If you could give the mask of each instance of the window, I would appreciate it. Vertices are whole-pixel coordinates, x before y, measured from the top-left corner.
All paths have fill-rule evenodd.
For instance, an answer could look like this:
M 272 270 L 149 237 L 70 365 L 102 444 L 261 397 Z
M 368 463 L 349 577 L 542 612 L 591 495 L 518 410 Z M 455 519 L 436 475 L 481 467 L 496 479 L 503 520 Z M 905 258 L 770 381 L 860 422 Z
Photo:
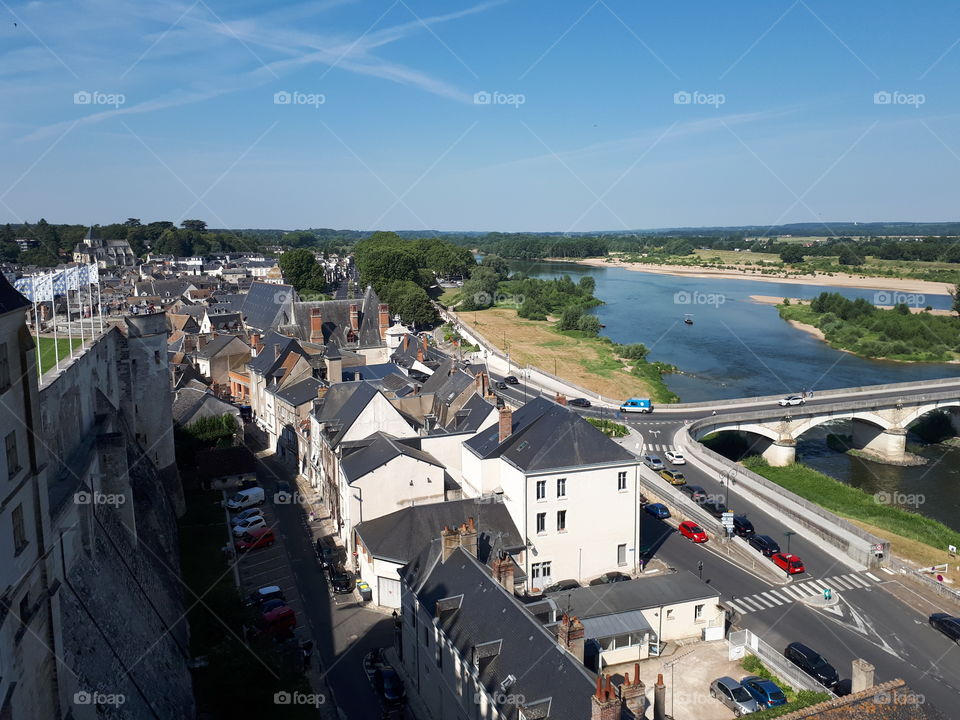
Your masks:
M 623 491 L 627 490 L 627 471 L 622 471 L 618 473 L 618 479 L 617 483 L 618 491 Z
M 6 436 L 5 441 L 6 459 L 8 471 L 8 479 L 13 479 L 20 469 L 17 450 L 17 440 L 15 430 Z
M 703 619 L 704 607 L 706 607 L 702 604 L 695 605 L 695 621 L 699 621 Z
M 557 531 L 566 531 L 566 510 L 557 511 Z
M 544 500 L 546 496 L 546 480 L 541 480 L 536 482 L 536 500 Z
M 557 497 L 560 498 L 566 497 L 566 478 L 557 478 Z
M 28 543 L 26 533 L 22 505 L 18 505 L 11 513 L 11 517 L 14 541 L 15 555 L 19 555 L 26 547 Z
M 531 566 L 531 575 L 530 573 L 531 580 L 536 580 L 540 579 L 541 575 L 541 568 L 540 563 L 532 563 Z
M 546 513 L 538 513 L 536 516 L 536 533 L 544 533 L 546 526 Z
M 4 392 L 9 388 L 11 384 L 8 353 L 6 342 L 5 343 L 0 344 L 0 392 Z
M 543 579 L 549 579 L 552 575 L 552 563 L 549 561 L 541 563 L 541 571 Z
M 626 565 L 626 544 L 619 544 L 617 547 L 617 561 L 619 566 L 623 566 Z

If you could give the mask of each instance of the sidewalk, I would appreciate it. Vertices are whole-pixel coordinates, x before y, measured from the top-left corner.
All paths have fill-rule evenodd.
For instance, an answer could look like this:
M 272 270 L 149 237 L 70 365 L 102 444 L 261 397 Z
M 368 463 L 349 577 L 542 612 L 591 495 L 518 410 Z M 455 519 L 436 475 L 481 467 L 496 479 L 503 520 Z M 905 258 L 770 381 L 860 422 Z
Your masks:
M 407 715 L 418 720 L 443 720 L 434 717 L 430 712 L 417 691 L 415 682 L 408 674 L 394 646 L 384 649 L 383 656 L 394 669 L 403 681 L 406 692 L 406 707 Z

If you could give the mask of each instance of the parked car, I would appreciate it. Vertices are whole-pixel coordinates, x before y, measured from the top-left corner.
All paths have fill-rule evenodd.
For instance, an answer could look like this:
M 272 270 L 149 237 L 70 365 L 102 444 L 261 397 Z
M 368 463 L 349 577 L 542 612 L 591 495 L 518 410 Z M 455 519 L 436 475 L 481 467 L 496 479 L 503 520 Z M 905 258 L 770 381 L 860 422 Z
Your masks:
M 511 375 L 505 377 L 504 380 L 505 383 L 511 385 L 516 385 L 520 383 L 517 377 Z
M 287 605 L 286 600 L 281 598 L 273 598 L 262 603 L 259 607 L 259 613 L 264 614 L 269 613 L 276 609 Z
M 293 493 L 290 484 L 285 481 L 279 481 L 274 496 L 274 502 L 280 504 L 290 503 L 293 498 Z
M 327 568 L 332 568 L 341 565 L 346 559 L 345 551 L 334 544 L 327 542 L 322 538 L 316 540 L 316 551 L 322 567 Z
M 733 530 L 736 535 L 744 538 L 748 538 L 755 535 L 755 530 L 749 519 L 744 515 L 734 515 L 733 521 L 734 525 Z
M 273 531 L 269 528 L 259 528 L 243 534 L 243 535 L 236 540 L 235 545 L 237 552 L 246 552 L 253 549 L 272 546 L 276 540 Z
M 258 487 L 243 489 L 237 492 L 226 502 L 226 506 L 229 510 L 234 511 L 244 510 L 255 506 L 262 505 L 264 501 L 264 492 L 262 488 Z
M 695 543 L 700 543 L 707 542 L 708 538 L 706 532 L 696 523 L 692 521 L 684 521 L 679 524 L 678 529 L 681 535 L 691 540 Z
M 584 398 L 573 398 L 568 401 L 568 405 L 575 406 L 573 407 L 587 408 L 591 407 L 591 402 Z
M 249 518 L 256 516 L 262 516 L 263 512 L 260 507 L 255 507 L 239 512 L 231 518 L 231 524 L 235 525 Z
M 775 707 L 786 704 L 787 699 L 784 693 L 776 684 L 769 680 L 753 675 L 755 676 L 747 676 L 741 679 L 740 683 L 758 703 L 760 709 Z
M 658 472 L 664 468 L 663 462 L 656 455 L 644 455 L 641 459 L 644 464 L 651 469 Z
M 495 384 L 495 388 L 498 390 L 506 390 L 507 388 L 507 384 L 501 381 L 497 381 Z
M 782 407 L 793 406 L 800 406 L 805 404 L 805 400 L 803 397 L 796 395 L 790 395 L 780 400 L 778 404 Z
M 382 665 L 375 670 L 373 681 L 377 691 L 386 706 L 390 708 L 397 707 L 403 705 L 405 701 L 405 688 L 401 679 L 393 668 L 388 665 Z
M 702 486 L 694 485 L 685 485 L 681 487 L 681 492 L 687 495 L 696 502 L 705 501 L 707 497 L 706 491 Z
M 780 552 L 780 548 L 777 542 L 767 535 L 755 535 L 748 538 L 748 542 L 751 547 L 760 552 L 766 557 L 769 557 Z
M 267 527 L 266 518 L 262 515 L 255 515 L 234 524 L 233 533 L 236 536 L 240 536 L 249 531 Z
M 839 677 L 836 669 L 819 654 L 804 644 L 797 642 L 792 642 L 785 648 L 784 655 L 788 660 L 829 689 L 838 683 Z
M 682 465 L 687 463 L 683 455 L 678 451 L 669 450 L 671 451 L 665 451 L 664 455 L 667 461 L 672 464 L 677 465 Z
M 940 631 L 950 639 L 960 644 L 960 617 L 951 616 L 945 613 L 936 613 L 929 616 L 929 624 L 934 628 Z
M 731 677 L 724 676 L 713 681 L 710 685 L 710 696 L 719 700 L 734 712 L 735 717 L 756 712 L 760 709 L 757 702 L 746 689 Z
M 671 470 L 664 469 L 659 472 L 661 477 L 668 481 L 671 485 L 678 486 L 682 486 L 686 484 L 686 482 L 684 474 L 680 472 Z
M 630 398 L 622 403 L 619 408 L 620 411 L 624 413 L 651 413 L 653 410 L 653 406 L 649 398 Z
M 246 478 L 239 482 L 236 488 L 238 490 L 242 490 L 259 487 L 259 484 L 257 480 L 252 478 Z
M 699 502 L 700 506 L 706 510 L 710 515 L 717 519 L 721 518 L 724 513 L 729 512 L 727 507 L 723 502 L 715 501 L 710 502 Z
M 274 585 L 259 588 L 250 594 L 246 603 L 249 606 L 262 606 L 265 602 L 276 599 L 285 600 L 284 594 L 281 587 Z
M 578 581 L 571 579 L 558 581 L 547 587 L 542 591 L 545 593 L 549 593 L 573 590 L 581 587 Z
M 590 581 L 589 585 L 592 586 L 628 581 L 632 579 L 630 576 L 624 573 L 616 571 L 612 571 L 604 574 L 594 580 Z
M 356 580 L 353 574 L 344 570 L 340 570 L 334 574 L 331 580 L 334 592 L 337 594 L 347 594 L 352 593 L 355 587 Z
M 772 561 L 789 575 L 804 573 L 805 569 L 802 560 L 795 555 L 784 553 L 776 553 L 771 556 Z
M 668 508 L 664 505 L 660 503 L 649 503 L 643 509 L 648 513 L 659 519 L 665 519 L 671 516 Z
M 259 615 L 257 622 L 257 627 L 260 632 L 275 635 L 284 635 L 291 634 L 296 625 L 296 616 L 294 610 L 286 605 L 282 605 L 263 613 Z

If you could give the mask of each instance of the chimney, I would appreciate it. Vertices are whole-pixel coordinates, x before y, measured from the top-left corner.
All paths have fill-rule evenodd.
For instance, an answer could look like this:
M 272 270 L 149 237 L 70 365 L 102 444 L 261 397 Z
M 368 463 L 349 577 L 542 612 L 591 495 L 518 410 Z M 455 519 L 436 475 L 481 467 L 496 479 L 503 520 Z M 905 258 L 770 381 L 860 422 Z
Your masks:
M 198 338 L 198 348 L 202 348 L 205 347 L 208 341 L 208 337 L 205 335 L 199 335 Z
M 322 308 L 316 307 L 311 309 L 310 320 L 310 343 L 323 343 L 323 327 Z
M 322 400 L 327 392 L 328 386 L 320 385 L 317 389 L 317 399 Z
M 404 335 L 403 340 L 403 350 L 405 351 L 408 349 L 409 345 L 409 335 Z
M 661 672 L 657 677 L 657 681 L 654 690 L 654 720 L 666 720 L 665 705 L 665 693 L 666 689 L 663 680 L 663 676 Z
M 512 433 L 512 410 L 507 406 L 505 405 L 499 408 L 499 443 L 503 443 Z
M 460 546 L 459 534 L 457 530 L 451 530 L 448 526 L 444 526 L 441 532 L 442 556 L 442 561 L 446 562 L 455 549 Z
M 625 673 L 624 683 L 620 687 L 620 692 L 621 698 L 626 708 L 636 720 L 641 720 L 645 714 L 645 684 L 640 680 L 639 663 L 635 663 L 632 683 L 630 672 Z
M 591 720 L 620 720 L 622 704 L 616 693 L 616 689 L 604 674 L 597 677 L 595 692 L 592 699 L 591 714 Z
M 567 406 L 567 399 L 565 395 L 557 393 L 555 397 L 555 402 L 560 405 Z
M 485 372 L 479 372 L 474 376 L 475 388 L 476 393 L 482 397 L 486 396 L 487 390 L 487 376 Z
M 871 688 L 875 686 L 874 677 L 875 667 L 865 660 L 857 658 L 852 662 L 851 693 L 857 693 Z
M 514 579 L 514 565 L 512 560 L 507 553 L 501 551 L 493 562 L 492 571 L 494 580 L 510 593 L 513 594 L 515 586 Z
M 459 543 L 465 550 L 475 557 L 477 556 L 478 544 L 478 535 L 473 516 L 468 518 L 467 522 L 461 525 L 459 529 Z
M 575 616 L 571 617 L 566 613 L 564 613 L 558 625 L 557 632 L 558 644 L 573 655 L 579 662 L 583 663 L 584 659 L 585 637 L 585 631 L 582 622 Z
M 421 336 L 422 348 L 425 353 L 428 349 L 428 338 L 426 334 L 422 335 Z
M 378 323 L 381 340 L 386 340 L 386 333 L 390 324 L 389 309 L 389 305 L 381 302 L 378 306 Z
M 349 307 L 350 319 L 350 323 L 351 329 L 356 333 L 359 329 L 359 309 L 357 303 L 351 303 Z
M 416 357 L 417 361 L 418 361 L 422 363 L 424 360 L 424 354 L 422 348 L 418 348 Z
M 259 333 L 252 333 L 250 336 L 251 352 L 252 356 L 255 357 L 258 351 L 258 347 L 260 344 L 260 339 L 261 337 Z
M 280 344 L 276 344 L 275 343 L 274 348 L 275 359 L 279 359 L 279 358 L 281 354 L 281 346 Z

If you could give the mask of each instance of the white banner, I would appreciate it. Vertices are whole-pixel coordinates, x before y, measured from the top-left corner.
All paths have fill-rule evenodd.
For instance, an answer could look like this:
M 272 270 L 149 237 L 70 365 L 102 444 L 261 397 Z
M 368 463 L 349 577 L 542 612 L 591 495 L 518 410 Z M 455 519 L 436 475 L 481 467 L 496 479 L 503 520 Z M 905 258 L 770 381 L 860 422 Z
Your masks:
M 79 267 L 70 267 L 65 270 L 66 284 L 67 290 L 77 290 L 80 286 Z
M 54 301 L 54 273 L 44 273 L 34 276 L 33 289 L 34 287 L 34 302 Z
M 99 284 L 99 279 L 98 264 L 94 262 L 88 265 L 88 278 L 90 284 Z

